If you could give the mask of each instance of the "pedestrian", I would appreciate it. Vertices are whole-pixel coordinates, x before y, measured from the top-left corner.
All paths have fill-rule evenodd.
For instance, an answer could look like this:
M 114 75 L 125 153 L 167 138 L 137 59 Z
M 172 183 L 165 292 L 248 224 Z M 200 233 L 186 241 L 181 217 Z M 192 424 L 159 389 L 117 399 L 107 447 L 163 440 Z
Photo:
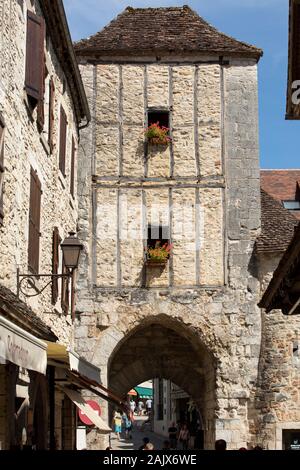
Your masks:
M 170 448 L 175 449 L 177 448 L 177 442 L 178 430 L 175 424 L 175 422 L 173 422 L 169 428 L 168 431 L 170 444 Z
M 144 437 L 143 439 L 143 443 L 139 448 L 138 450 L 145 450 L 145 447 L 150 441 L 148 437 Z
M 124 412 L 122 418 L 123 424 L 125 431 L 125 437 L 126 439 L 130 438 L 131 440 L 132 436 L 131 433 L 132 427 L 132 423 L 129 416 Z
M 144 404 L 142 400 L 140 399 L 138 402 L 138 416 L 141 416 L 142 415 L 143 407 L 144 409 Z
M 181 442 L 183 451 L 188 449 L 188 447 L 190 435 L 187 424 L 184 424 L 181 429 L 179 435 L 179 441 Z
M 115 411 L 114 413 L 113 420 L 113 425 L 114 431 L 116 434 L 119 441 L 120 439 L 120 435 L 122 428 L 121 430 L 122 421 L 122 417 L 120 411 Z
M 220 439 L 215 442 L 215 450 L 218 451 L 225 451 L 227 447 L 227 444 L 225 440 L 221 439 Z
M 136 404 L 134 400 L 132 398 L 130 401 L 130 409 L 133 414 L 134 414 L 136 408 Z
M 153 444 L 149 442 L 149 443 L 146 444 L 143 450 L 150 451 L 154 450 L 154 446 Z
M 148 398 L 146 402 L 146 410 L 148 415 L 152 414 L 151 413 L 152 407 L 152 399 L 150 398 Z

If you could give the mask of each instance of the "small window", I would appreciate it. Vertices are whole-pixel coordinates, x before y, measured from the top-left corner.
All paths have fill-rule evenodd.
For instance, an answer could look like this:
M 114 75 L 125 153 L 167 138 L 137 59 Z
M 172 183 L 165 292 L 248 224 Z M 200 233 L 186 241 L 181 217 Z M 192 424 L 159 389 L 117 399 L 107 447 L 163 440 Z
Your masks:
M 155 226 L 153 225 L 149 225 L 148 228 L 148 239 L 147 244 L 148 248 L 155 248 L 156 244 L 159 242 L 161 247 L 162 246 L 167 243 L 169 243 L 169 226 L 165 226 L 159 225 Z
M 161 127 L 165 127 L 169 128 L 169 112 L 167 111 L 148 111 L 148 125 L 159 123 L 160 128 Z
M 283 204 L 286 209 L 291 210 L 300 210 L 300 201 L 292 200 L 288 200 L 290 201 L 283 201 Z

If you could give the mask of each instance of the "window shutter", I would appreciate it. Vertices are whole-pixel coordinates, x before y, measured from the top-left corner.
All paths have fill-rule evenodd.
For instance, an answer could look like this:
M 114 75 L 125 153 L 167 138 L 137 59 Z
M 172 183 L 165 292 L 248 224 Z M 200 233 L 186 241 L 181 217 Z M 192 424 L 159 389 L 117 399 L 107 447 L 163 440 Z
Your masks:
M 28 262 L 29 268 L 33 273 L 37 274 L 39 270 L 40 227 L 40 220 L 41 198 L 41 184 L 38 177 L 36 172 L 31 167 L 30 197 L 29 218 L 29 232 L 28 255 Z
M 4 130 L 5 126 L 0 117 L 0 227 L 3 223 L 4 214 L 3 207 L 3 192 L 4 172 Z
M 59 163 L 59 167 L 63 175 L 65 176 L 65 170 L 66 150 L 66 143 L 67 123 L 67 119 L 66 114 L 62 106 L 61 105 L 60 118 L 60 142 Z
M 44 101 L 45 93 L 45 81 L 47 77 L 48 73 L 45 62 L 44 64 L 43 62 L 43 78 L 41 86 L 41 96 L 38 102 L 37 113 L 37 119 L 38 129 L 41 133 L 44 129 L 45 119 L 44 113 L 44 111 L 45 99 Z
M 52 261 L 52 274 L 56 275 L 58 274 L 59 264 L 59 248 L 61 241 L 61 239 L 59 235 L 59 232 L 57 227 L 55 227 L 53 233 L 53 240 Z M 53 277 L 52 282 L 52 304 L 55 305 L 58 299 L 58 279 Z
M 62 278 L 62 283 L 61 302 L 61 306 L 63 311 L 67 316 L 69 309 L 69 279 L 65 278 Z M 67 269 L 64 264 L 64 260 L 62 266 L 62 274 L 67 274 Z
M 75 289 L 76 281 L 76 271 L 74 270 L 72 275 L 71 286 L 71 316 L 73 321 L 75 320 L 75 316 L 76 298 L 76 293 Z
M 49 90 L 49 131 L 48 135 L 49 141 L 48 141 L 51 153 L 53 152 L 54 144 L 54 115 L 55 95 L 55 90 L 54 81 L 53 77 L 51 77 L 49 85 L 50 89 Z
M 72 138 L 72 146 L 71 161 L 71 165 L 70 184 L 70 192 L 73 197 L 74 197 L 75 176 L 75 150 L 76 152 L 75 145 L 75 141 L 73 136 Z
M 25 88 L 28 95 L 29 96 L 38 102 L 42 97 L 42 85 L 44 78 L 44 50 L 45 28 L 45 22 L 43 18 L 32 13 L 33 12 L 27 11 L 27 35 L 26 58 Z

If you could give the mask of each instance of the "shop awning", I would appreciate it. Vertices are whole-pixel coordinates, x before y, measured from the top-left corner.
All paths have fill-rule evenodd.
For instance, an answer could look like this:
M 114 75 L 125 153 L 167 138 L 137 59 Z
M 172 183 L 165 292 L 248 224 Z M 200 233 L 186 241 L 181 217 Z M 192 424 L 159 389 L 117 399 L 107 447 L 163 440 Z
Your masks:
M 52 362 L 57 363 L 53 365 L 59 364 L 67 368 L 96 383 L 100 384 L 100 369 L 83 358 L 79 356 L 76 352 L 59 343 L 47 342 L 47 352 L 48 362 Z
M 47 348 L 48 364 L 53 365 L 60 368 L 65 378 L 61 377 L 57 380 L 61 383 L 67 383 L 72 384 L 81 389 L 89 390 L 96 395 L 120 408 L 124 409 L 125 405 L 123 401 L 100 383 L 100 369 L 87 361 L 75 352 L 58 343 L 47 342 Z
M 47 362 L 47 347 L 46 343 L 32 335 L 0 315 L 0 358 L 11 362 L 21 367 L 38 372 L 42 374 L 46 374 Z
M 137 396 L 137 392 L 136 391 L 132 389 L 132 390 L 129 391 L 127 395 L 133 396 Z
M 140 398 L 152 398 L 153 396 L 153 390 L 152 388 L 140 387 L 135 387 L 135 391 L 139 394 Z
M 85 401 L 77 391 L 70 389 L 66 387 L 63 387 L 62 390 L 72 401 L 93 423 L 103 434 L 110 433 L 112 430 L 89 404 L 85 402 Z

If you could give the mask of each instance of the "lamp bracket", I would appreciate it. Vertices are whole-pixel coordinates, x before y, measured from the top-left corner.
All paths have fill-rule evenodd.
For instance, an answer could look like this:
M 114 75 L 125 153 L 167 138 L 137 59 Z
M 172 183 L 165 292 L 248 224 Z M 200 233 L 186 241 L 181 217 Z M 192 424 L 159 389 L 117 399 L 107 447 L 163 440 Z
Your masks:
M 17 270 L 17 297 L 19 298 L 21 292 L 25 297 L 31 298 L 37 296 L 43 292 L 49 285 L 51 285 L 54 279 L 65 279 L 68 281 L 72 276 L 72 270 L 64 274 L 21 274 L 18 267 Z M 34 280 L 38 280 L 41 278 L 50 278 L 46 284 L 39 288 L 35 285 Z M 30 291 L 34 291 L 34 293 L 28 293 L 28 289 Z M 26 291 L 24 290 L 26 285 Z

